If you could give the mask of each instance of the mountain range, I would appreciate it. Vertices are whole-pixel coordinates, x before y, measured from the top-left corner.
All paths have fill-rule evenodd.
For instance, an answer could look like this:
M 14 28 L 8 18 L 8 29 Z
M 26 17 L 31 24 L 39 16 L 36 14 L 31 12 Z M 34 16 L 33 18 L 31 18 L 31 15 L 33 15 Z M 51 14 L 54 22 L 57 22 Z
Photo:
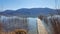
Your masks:
M 4 15 L 11 16 L 38 16 L 42 14 L 44 15 L 55 14 L 60 14 L 60 9 L 56 9 L 44 8 L 32 8 L 30 9 L 24 8 L 16 10 L 7 10 L 0 12 L 0 15 Z

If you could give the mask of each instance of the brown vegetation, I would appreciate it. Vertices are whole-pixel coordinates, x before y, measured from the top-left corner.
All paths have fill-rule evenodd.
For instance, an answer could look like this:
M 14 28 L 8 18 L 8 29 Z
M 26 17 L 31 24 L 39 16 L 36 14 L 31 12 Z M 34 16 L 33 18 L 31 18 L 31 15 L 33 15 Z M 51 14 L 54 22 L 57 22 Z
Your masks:
M 58 18 L 53 19 L 55 18 L 51 19 L 50 20 L 50 21 L 52 25 L 54 32 L 53 30 L 54 34 L 60 34 L 60 20 L 58 20 Z
M 44 18 L 41 16 L 38 18 L 42 19 L 40 18 L 44 19 L 44 21 L 48 27 L 53 26 L 50 28 L 53 29 L 49 31 L 53 33 L 51 34 L 60 34 L 60 20 L 57 16 L 56 18 L 52 17 L 48 19 L 44 17 Z M 50 23 L 52 25 L 47 24 Z M 48 20 L 49 20 L 49 21 L 48 22 Z M 48 32 L 48 31 L 47 30 L 47 32 Z
M 4 32 L 6 31 L 0 31 L 0 34 L 27 34 L 27 31 L 23 29 L 17 29 L 13 31 Z

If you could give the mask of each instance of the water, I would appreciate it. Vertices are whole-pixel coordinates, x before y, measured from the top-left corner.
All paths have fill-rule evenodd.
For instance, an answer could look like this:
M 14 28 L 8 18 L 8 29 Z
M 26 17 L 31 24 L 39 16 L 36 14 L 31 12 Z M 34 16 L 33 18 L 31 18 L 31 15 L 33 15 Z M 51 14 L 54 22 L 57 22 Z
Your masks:
M 37 34 L 37 18 L 31 18 L 31 17 L 27 18 L 27 21 L 28 21 L 28 28 L 29 28 L 29 31 L 28 34 Z M 10 24 L 7 22 L 8 21 L 8 19 L 12 19 L 12 18 L 19 18 L 20 19 L 20 17 L 14 16 L 13 17 L 6 17 L 6 16 L 2 16 L 0 17 L 0 21 L 2 21 L 2 24 L 4 22 L 6 26 L 6 29 L 8 29 L 8 30 L 11 29 L 11 26 L 13 29 L 14 23 Z M 8 29 L 9 28 L 9 29 Z
M 37 18 L 28 18 L 29 23 L 28 21 L 29 30 L 29 34 L 37 34 Z

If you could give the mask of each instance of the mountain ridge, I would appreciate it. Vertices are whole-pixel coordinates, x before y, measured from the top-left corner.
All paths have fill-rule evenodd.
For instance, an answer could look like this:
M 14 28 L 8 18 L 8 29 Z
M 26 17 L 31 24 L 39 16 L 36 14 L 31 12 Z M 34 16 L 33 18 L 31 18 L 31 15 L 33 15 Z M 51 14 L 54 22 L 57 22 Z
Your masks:
M 38 16 L 42 14 L 44 15 L 48 15 L 49 13 L 53 14 L 57 14 L 57 11 L 60 11 L 60 9 L 56 9 L 44 8 L 32 8 L 30 9 L 24 8 L 16 10 L 6 10 L 2 12 L 0 12 L 0 15 L 5 15 L 18 16 Z

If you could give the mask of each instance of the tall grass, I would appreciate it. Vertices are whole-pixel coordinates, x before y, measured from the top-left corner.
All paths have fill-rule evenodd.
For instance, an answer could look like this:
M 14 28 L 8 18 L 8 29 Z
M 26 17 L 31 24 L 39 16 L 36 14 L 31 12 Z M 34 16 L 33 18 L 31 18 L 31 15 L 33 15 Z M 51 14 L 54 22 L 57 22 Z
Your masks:
M 60 17 L 57 16 L 56 18 L 54 15 L 49 18 L 48 19 L 49 15 L 48 17 L 44 16 L 42 16 L 42 15 L 38 17 L 43 20 L 44 20 L 44 23 L 48 26 L 46 27 L 48 34 L 60 34 Z M 47 29 L 48 28 L 50 29 Z M 49 31 L 51 32 L 48 32 Z

